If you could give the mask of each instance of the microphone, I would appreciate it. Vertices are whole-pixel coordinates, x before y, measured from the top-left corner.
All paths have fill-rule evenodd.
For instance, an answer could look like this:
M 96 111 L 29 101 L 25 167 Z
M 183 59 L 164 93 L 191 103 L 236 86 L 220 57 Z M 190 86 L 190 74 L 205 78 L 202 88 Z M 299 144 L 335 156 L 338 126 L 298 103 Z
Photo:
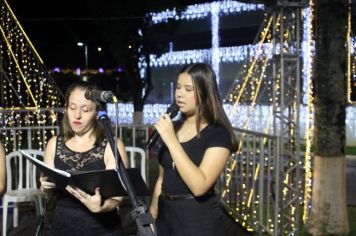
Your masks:
M 159 138 L 159 134 L 156 129 L 153 132 L 146 143 L 146 148 L 149 149 L 153 146 L 158 139 Z M 175 103 L 173 103 L 167 108 L 166 113 L 167 115 L 168 113 L 171 119 L 175 117 L 177 115 L 179 110 L 179 106 Z
M 106 103 L 111 102 L 116 102 L 117 100 L 113 92 L 109 91 L 102 91 L 94 89 L 92 89 L 85 92 L 85 98 L 94 101 L 102 102 Z

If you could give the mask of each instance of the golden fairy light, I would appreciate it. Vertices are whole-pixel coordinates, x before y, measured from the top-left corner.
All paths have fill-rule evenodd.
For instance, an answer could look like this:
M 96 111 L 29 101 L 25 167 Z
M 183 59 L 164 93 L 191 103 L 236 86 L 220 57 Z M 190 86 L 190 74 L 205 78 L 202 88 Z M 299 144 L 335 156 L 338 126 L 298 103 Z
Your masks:
M 310 202 L 311 198 L 312 190 L 312 178 L 311 155 L 312 140 L 314 128 L 313 122 L 314 106 L 313 94 L 312 96 L 313 90 L 312 75 L 313 53 L 313 27 L 312 23 L 314 18 L 314 0 L 310 0 L 309 5 L 309 11 L 310 13 L 308 19 L 308 25 L 309 31 L 307 41 L 307 47 L 306 56 L 309 60 L 309 64 L 310 68 L 308 69 L 307 80 L 307 85 L 308 99 L 307 103 L 306 132 L 305 136 L 306 142 L 304 161 L 305 169 L 305 174 L 304 199 L 303 220 L 304 224 L 308 218 Z
M 61 93 L 57 88 L 49 74 L 46 70 L 42 60 L 14 14 L 6 0 L 0 2 L 0 55 L 4 72 L 2 87 L 3 96 L 1 98 L 2 107 L 0 109 L 2 116 L 2 127 L 1 131 L 2 135 L 5 139 L 5 144 L 7 151 L 14 150 L 21 147 L 26 147 L 24 141 L 27 140 L 29 145 L 37 145 L 32 148 L 40 148 L 43 144 L 46 138 L 45 131 L 39 127 L 47 127 L 56 126 L 58 121 L 57 116 L 57 111 L 61 104 Z M 29 131 L 26 135 L 24 130 L 30 126 L 37 127 L 37 131 Z
M 349 103 L 352 103 L 351 99 L 352 87 L 352 82 L 351 63 L 351 59 L 352 55 L 351 50 L 351 27 L 352 8 L 351 5 L 352 1 L 350 0 L 349 0 L 348 4 L 348 8 L 347 27 L 347 33 L 346 37 L 347 43 L 347 53 L 348 51 L 347 58 L 347 98 Z

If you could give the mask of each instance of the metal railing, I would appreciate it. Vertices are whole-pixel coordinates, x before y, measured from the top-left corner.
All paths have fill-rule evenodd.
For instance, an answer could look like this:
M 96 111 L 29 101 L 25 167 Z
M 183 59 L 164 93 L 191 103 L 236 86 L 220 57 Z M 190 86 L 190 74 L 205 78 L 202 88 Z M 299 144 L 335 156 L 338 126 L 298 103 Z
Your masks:
M 239 129 L 235 129 L 235 133 L 240 143 L 238 151 L 230 157 L 229 162 L 217 185 L 217 190 L 221 195 L 221 201 L 228 213 L 234 218 L 243 226 L 250 231 L 258 232 L 259 236 L 266 232 L 269 235 L 281 235 L 280 215 L 282 191 L 282 181 L 283 169 L 281 166 L 281 157 L 279 151 L 279 141 L 278 137 L 250 131 Z
M 239 129 L 235 129 L 235 133 L 240 143 L 239 151 L 231 156 L 228 164 L 220 178 L 217 185 L 217 190 L 222 196 L 221 200 L 226 209 L 238 222 L 249 230 L 257 232 L 261 235 L 264 233 L 271 235 L 281 235 L 282 228 L 281 221 L 282 198 L 286 201 L 283 191 L 283 177 L 285 168 L 281 159 L 278 137 Z M 48 139 L 54 135 L 59 133 L 59 127 L 54 125 L 46 126 L 30 126 L 8 127 L 1 127 L 0 131 L 7 140 L 6 145 L 9 151 L 21 148 L 32 148 L 44 150 Z M 127 146 L 135 146 L 145 148 L 145 143 L 153 129 L 151 125 L 119 125 L 117 129 L 117 134 Z M 146 151 L 148 158 L 155 156 L 157 149 L 153 148 L 153 150 Z M 150 173 L 147 166 L 147 175 Z

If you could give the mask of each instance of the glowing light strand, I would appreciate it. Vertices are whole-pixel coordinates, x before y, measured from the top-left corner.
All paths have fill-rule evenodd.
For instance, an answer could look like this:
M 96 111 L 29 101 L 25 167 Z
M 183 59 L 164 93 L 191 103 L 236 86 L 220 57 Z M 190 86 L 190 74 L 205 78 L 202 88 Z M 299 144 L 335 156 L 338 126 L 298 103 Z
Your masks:
M 1 31 L 0 50 L 2 61 L 2 65 L 6 79 L 3 82 L 2 90 L 4 94 L 2 98 L 1 117 L 1 132 L 5 140 L 5 147 L 8 153 L 14 149 L 25 147 L 23 137 L 26 133 L 21 129 L 28 126 L 37 127 L 51 125 L 55 125 L 57 121 L 57 113 L 54 117 L 54 108 L 59 107 L 59 99 L 58 92 L 49 79 L 44 67 L 42 60 L 29 39 L 6 1 L 0 2 L 0 27 Z M 27 145 L 32 145 L 32 141 L 41 145 L 45 142 L 40 135 L 43 131 L 35 131 L 31 129 L 27 134 Z M 50 109 L 52 109 L 51 114 L 47 114 Z
M 182 65 L 190 63 L 209 61 L 212 57 L 212 49 L 203 49 L 201 50 L 188 50 L 168 52 L 163 54 L 158 58 L 157 55 L 153 54 L 150 55 L 150 66 L 154 68 L 157 67 L 165 67 L 177 65 Z M 272 58 L 272 46 L 269 42 L 261 45 L 258 44 L 254 45 L 251 44 L 242 46 L 224 47 L 219 47 L 219 57 L 221 62 L 228 63 L 232 63 L 244 61 L 254 57 L 256 57 L 256 55 L 260 55 L 260 50 L 262 50 L 268 59 Z M 140 68 L 146 65 L 139 63 Z
M 306 116 L 306 122 L 305 124 L 306 128 L 305 137 L 306 143 L 304 159 L 305 170 L 304 197 L 303 222 L 305 223 L 307 221 L 309 213 L 311 195 L 312 193 L 312 178 L 311 155 L 311 150 L 313 135 L 314 126 L 313 122 L 314 106 L 313 95 L 312 70 L 313 54 L 314 50 L 313 33 L 313 28 L 312 24 L 314 16 L 314 1 L 310 0 L 309 7 L 304 10 L 304 35 L 303 42 L 304 64 L 304 83 L 306 87 L 305 96 L 306 101 L 307 99 Z
M 188 6 L 185 10 L 179 13 L 175 7 L 171 10 L 167 9 L 163 11 L 159 12 L 152 12 L 148 14 L 151 18 L 153 24 L 163 23 L 167 23 L 169 19 L 178 20 L 195 20 L 204 18 L 208 16 L 212 8 L 211 5 L 217 2 L 210 3 L 198 4 Z M 234 1 L 223 1 L 218 3 L 220 15 L 226 15 L 243 13 L 253 11 L 264 10 L 264 4 L 253 4 L 241 3 Z
M 218 85 L 219 85 L 220 71 L 220 64 L 219 35 L 219 8 L 220 4 L 219 2 L 215 2 L 211 4 L 211 20 L 212 28 L 211 26 L 212 36 L 212 50 L 211 48 L 212 53 L 212 57 L 211 59 L 212 63 L 212 67 L 216 74 L 216 80 Z

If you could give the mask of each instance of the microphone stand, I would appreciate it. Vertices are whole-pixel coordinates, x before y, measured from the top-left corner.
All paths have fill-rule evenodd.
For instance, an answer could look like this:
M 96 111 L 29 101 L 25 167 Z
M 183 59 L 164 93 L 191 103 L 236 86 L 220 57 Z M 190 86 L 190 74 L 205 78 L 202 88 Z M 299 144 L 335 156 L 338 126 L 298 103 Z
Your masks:
M 47 209 L 48 200 L 47 196 L 43 195 L 45 196 L 41 197 L 41 200 L 44 206 L 43 207 L 42 211 L 40 213 L 38 220 L 38 224 L 36 229 L 35 236 L 39 236 L 44 235 L 43 229 L 45 216 Z
M 133 207 L 133 209 L 131 213 L 136 223 L 139 236 L 146 236 L 157 235 L 156 232 L 155 227 L 152 216 L 148 211 L 146 206 L 142 201 L 138 200 L 136 193 L 132 185 L 132 183 L 129 177 L 126 169 L 122 161 L 122 159 L 116 147 L 115 142 L 109 121 L 109 119 L 105 111 L 100 111 L 98 114 L 98 118 L 104 127 L 105 132 L 109 142 L 111 149 L 112 150 L 116 160 L 116 167 L 118 175 L 118 178 L 122 180 L 126 189 L 130 201 Z

